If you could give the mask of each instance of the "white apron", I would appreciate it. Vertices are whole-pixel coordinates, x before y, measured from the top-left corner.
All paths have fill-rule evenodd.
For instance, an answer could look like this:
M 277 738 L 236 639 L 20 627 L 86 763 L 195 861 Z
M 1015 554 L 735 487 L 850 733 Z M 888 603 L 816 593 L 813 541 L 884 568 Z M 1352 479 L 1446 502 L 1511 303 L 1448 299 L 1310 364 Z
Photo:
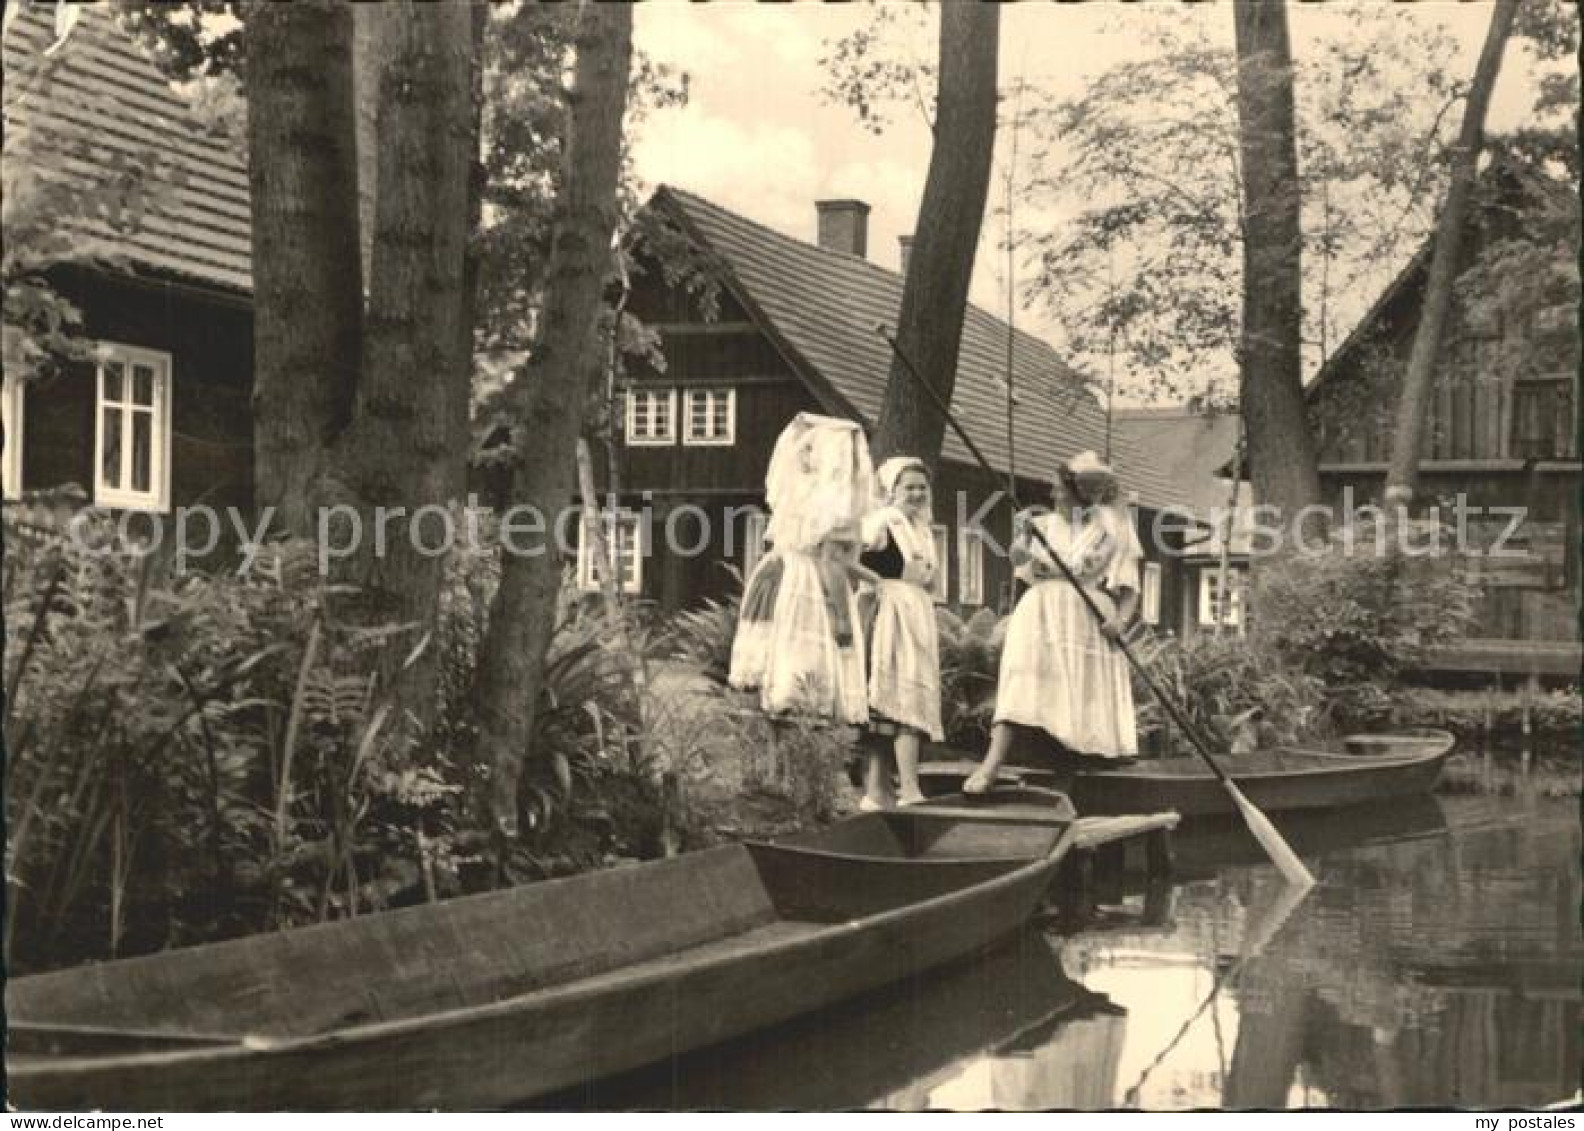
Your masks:
M 1099 631 L 1099 625 L 1069 581 L 1060 576 L 1036 582 L 1022 597 L 1010 619 L 1001 656 L 995 720 L 1040 728 L 1077 753 L 1112 757 L 1136 755 L 1138 747 L 1130 673 L 1124 654 Z M 1100 587 L 1102 582 L 1115 591 L 1138 588 L 1138 561 L 1142 551 L 1125 513 L 1102 507 L 1076 530 L 1064 514 L 1047 514 L 1034 519 L 1054 549 L 1084 583 L 1086 591 L 1106 617 L 1116 611 L 1114 602 Z M 1050 562 L 1037 541 L 1031 550 L 1034 562 Z
M 903 578 L 882 580 L 877 586 L 875 615 L 871 635 L 868 705 L 873 715 L 921 732 L 937 743 L 944 738 L 941 718 L 938 628 L 931 591 L 938 567 L 931 529 L 912 522 L 896 508 L 886 508 L 869 516 L 864 523 L 865 542 L 871 549 L 881 545 L 887 532 L 904 559 Z

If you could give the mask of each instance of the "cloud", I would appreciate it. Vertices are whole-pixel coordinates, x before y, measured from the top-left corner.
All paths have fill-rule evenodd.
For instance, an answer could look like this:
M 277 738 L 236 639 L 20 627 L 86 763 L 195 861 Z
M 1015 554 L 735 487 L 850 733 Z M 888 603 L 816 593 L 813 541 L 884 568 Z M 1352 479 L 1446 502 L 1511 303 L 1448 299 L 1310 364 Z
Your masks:
M 813 208 L 819 165 L 812 133 L 792 126 L 772 126 L 736 121 L 692 107 L 660 117 L 648 126 L 633 149 L 636 167 L 649 184 L 670 183 L 687 189 L 763 223 L 794 234 L 806 234 L 813 226 Z

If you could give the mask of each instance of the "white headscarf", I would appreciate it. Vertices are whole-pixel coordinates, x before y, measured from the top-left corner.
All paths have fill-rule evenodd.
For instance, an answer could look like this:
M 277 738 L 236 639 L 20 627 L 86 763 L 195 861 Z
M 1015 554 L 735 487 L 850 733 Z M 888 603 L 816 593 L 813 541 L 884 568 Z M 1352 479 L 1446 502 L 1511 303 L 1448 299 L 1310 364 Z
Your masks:
M 916 470 L 927 474 L 927 467 L 921 459 L 911 456 L 894 456 L 881 463 L 877 472 L 877 476 L 882 497 L 882 502 L 890 503 L 897 483 L 905 471 Z
M 869 506 L 875 476 L 864 435 L 856 422 L 810 413 L 799 413 L 783 431 L 773 451 L 766 479 L 766 499 L 772 514 L 765 535 L 778 551 L 809 552 L 834 530 L 856 524 Z

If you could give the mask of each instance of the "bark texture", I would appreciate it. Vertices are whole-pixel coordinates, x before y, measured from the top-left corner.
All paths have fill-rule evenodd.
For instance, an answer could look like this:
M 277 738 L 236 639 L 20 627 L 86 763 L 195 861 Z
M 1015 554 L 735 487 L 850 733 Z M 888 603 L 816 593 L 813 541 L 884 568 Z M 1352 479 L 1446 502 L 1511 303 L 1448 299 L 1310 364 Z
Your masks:
M 1436 363 L 1440 357 L 1460 262 L 1464 232 L 1474 190 L 1486 116 L 1517 9 L 1517 0 L 1497 0 L 1466 102 L 1459 137 L 1452 154 L 1449 187 L 1438 221 L 1423 306 L 1398 402 L 1386 486 L 1386 501 L 1404 506 L 1411 504 L 1418 484 L 1420 452 Z
M 334 451 L 334 482 L 327 485 L 326 499 L 356 507 L 362 515 L 363 534 L 357 553 L 347 562 L 346 579 L 362 586 L 368 620 L 413 626 L 413 631 L 396 639 L 381 665 L 387 686 L 423 721 L 433 698 L 433 648 L 404 664 L 412 648 L 433 627 L 443 575 L 447 523 L 442 511 L 463 493 L 468 445 L 466 425 L 471 365 L 467 321 L 466 265 L 475 146 L 473 16 L 471 4 L 430 4 L 399 0 L 371 10 L 377 137 L 370 271 L 362 360 L 353 421 Z
M 254 303 L 255 498 L 259 508 L 275 507 L 277 528 L 300 537 L 313 534 L 313 500 L 330 444 L 351 417 L 360 363 L 362 283 L 359 269 L 357 175 L 353 97 L 351 9 L 335 0 L 303 0 L 294 4 L 257 4 L 249 13 L 249 50 L 244 79 L 248 104 Z
M 947 404 L 951 403 L 971 279 L 989 185 L 996 125 L 999 5 L 994 3 L 948 3 L 940 5 L 939 82 L 931 159 L 912 246 L 896 337 L 900 348 Z M 893 359 L 872 446 L 876 461 L 898 453 L 917 456 L 936 469 L 947 422 L 917 386 L 900 359 Z
M 1302 387 L 1301 334 L 1301 270 L 1302 238 L 1295 130 L 1293 68 L 1284 0 L 1236 0 L 1234 5 L 1243 216 L 1243 307 L 1240 346 L 1240 397 L 1256 501 L 1277 507 L 1288 520 L 1320 498 L 1318 468 Z
M 623 125 L 631 64 L 632 10 L 629 4 L 590 4 L 581 16 L 559 212 L 552 239 L 541 339 L 528 364 L 512 383 L 515 457 L 510 504 L 534 507 L 553 534 L 556 518 L 577 494 L 576 445 L 582 430 L 590 374 L 598 372 L 598 329 L 604 287 L 611 267 Z M 492 605 L 478 669 L 479 751 L 491 769 L 491 814 L 501 835 L 516 835 L 518 783 L 529 749 L 547 649 L 553 632 L 563 564 L 546 536 L 534 557 L 520 552 L 503 554 L 501 581 Z

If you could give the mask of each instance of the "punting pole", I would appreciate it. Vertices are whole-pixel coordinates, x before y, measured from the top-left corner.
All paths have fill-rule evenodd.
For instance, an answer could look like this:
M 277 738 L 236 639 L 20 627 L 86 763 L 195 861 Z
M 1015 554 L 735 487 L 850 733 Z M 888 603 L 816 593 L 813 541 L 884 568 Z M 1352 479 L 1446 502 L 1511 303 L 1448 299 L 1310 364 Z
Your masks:
M 1155 680 L 1122 639 L 1112 641 L 1120 649 L 1134 671 L 1165 710 L 1227 791 L 1251 832 L 1281 874 L 1291 883 L 1312 886 L 1316 880 L 1264 813 L 1251 802 L 1210 753 L 1208 746 L 1179 705 Z M 917 384 L 986 472 L 994 478 L 995 472 L 978 447 L 962 427 L 940 395 L 923 377 L 886 327 L 880 324 L 876 329 Z M 1106 617 L 1035 523 L 1027 526 L 1099 623 L 1105 623 Z M 1015 511 L 1022 509 L 1015 496 L 1009 494 L 1009 500 Z

